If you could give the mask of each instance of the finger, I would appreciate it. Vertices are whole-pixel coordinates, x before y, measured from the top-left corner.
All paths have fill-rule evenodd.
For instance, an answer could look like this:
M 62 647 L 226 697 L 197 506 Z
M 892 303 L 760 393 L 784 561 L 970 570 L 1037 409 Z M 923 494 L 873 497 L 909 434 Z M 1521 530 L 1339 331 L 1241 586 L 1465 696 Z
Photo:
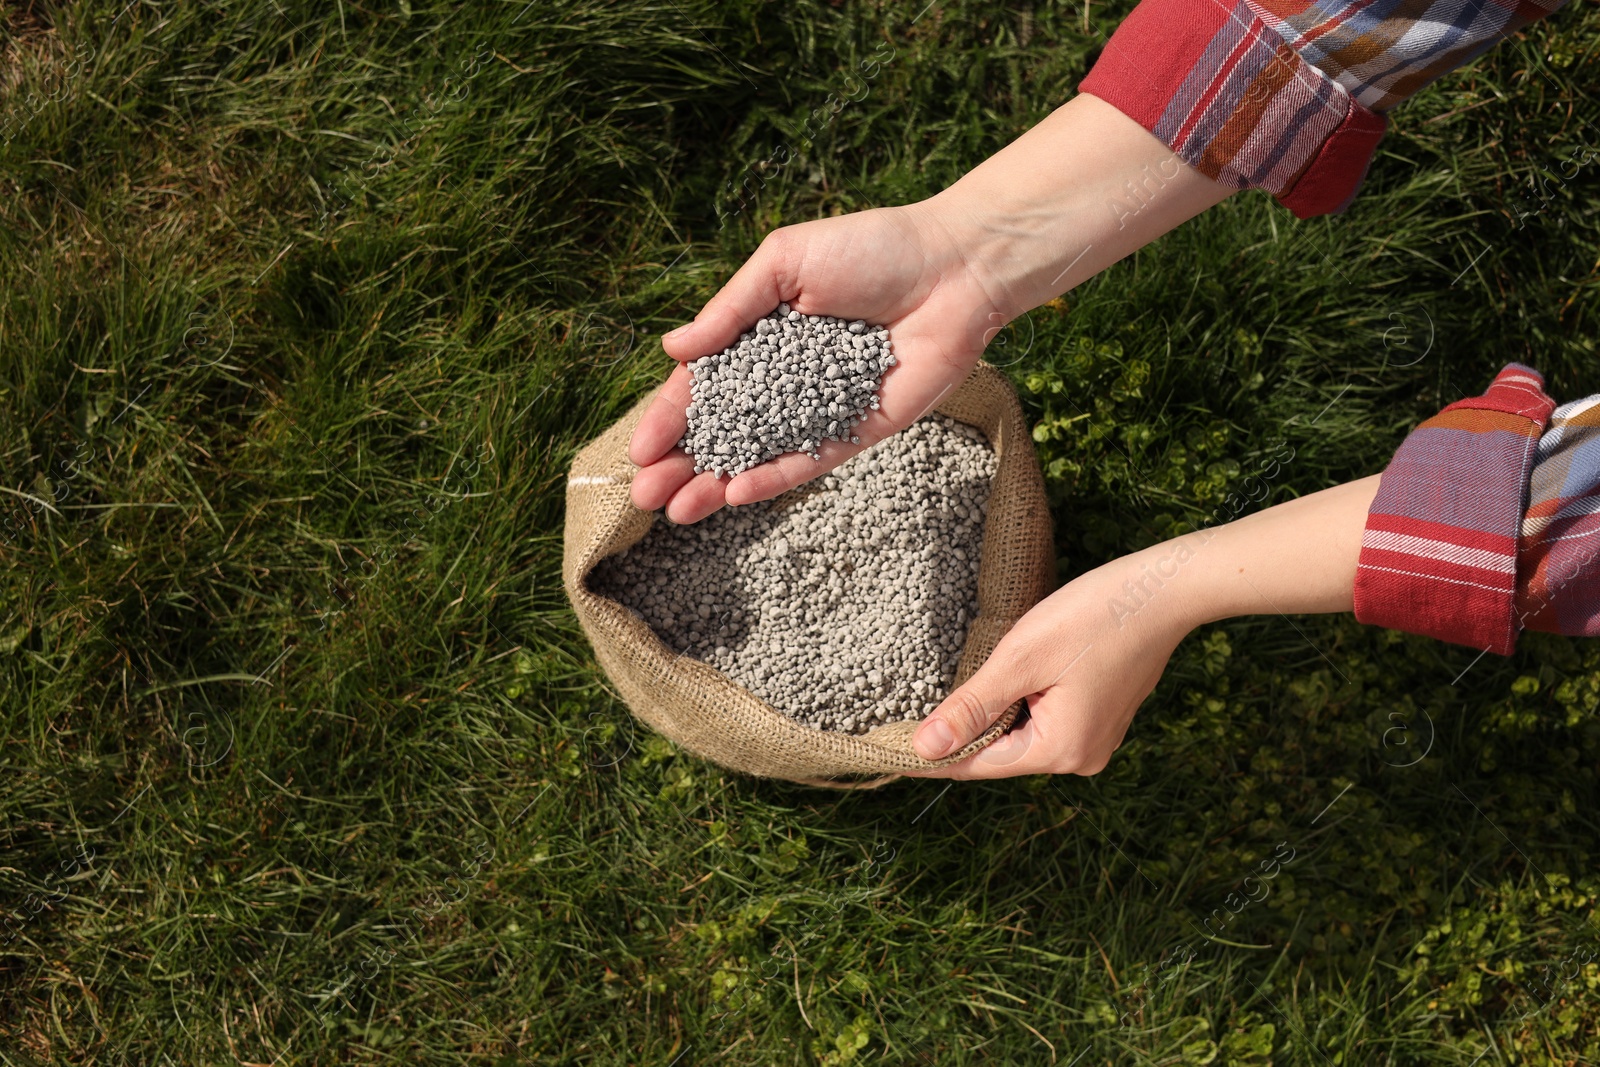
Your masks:
M 979 737 L 1016 701 L 1035 692 L 1040 688 L 1030 673 L 1022 668 L 1023 659 L 1010 651 L 1003 639 L 1001 644 L 978 671 L 964 684 L 951 693 L 918 728 L 913 738 L 913 746 L 918 755 L 927 760 L 941 759 Z
M 760 318 L 770 313 L 781 303 L 792 299 L 798 292 L 797 253 L 791 239 L 781 230 L 770 233 L 757 250 L 690 323 L 666 334 L 662 340 L 664 350 L 674 359 L 689 360 L 722 350 L 732 344 Z
M 739 506 L 773 498 L 809 480 L 833 469 L 867 446 L 835 441 L 826 441 L 816 450 L 821 459 L 813 459 L 811 455 L 798 452 L 786 453 L 734 476 L 728 483 L 726 496 L 729 504 Z
M 663 508 L 686 486 L 696 477 L 693 459 L 680 450 L 669 454 L 661 459 L 639 470 L 634 476 L 631 486 L 631 498 L 635 507 L 647 511 L 653 511 Z
M 708 471 L 696 475 L 673 496 L 666 506 L 665 514 L 673 522 L 686 525 L 698 522 L 722 507 L 725 502 L 725 490 L 728 482 Z
M 1047 747 L 1040 744 L 1035 720 L 1031 719 L 1025 725 L 1002 736 L 980 751 L 961 761 L 930 769 L 903 772 L 908 776 L 942 778 L 961 780 L 991 779 L 1053 772 Z
M 685 412 L 690 402 L 692 375 L 686 367 L 680 364 L 673 370 L 640 420 L 630 441 L 629 458 L 636 466 L 647 467 L 668 454 L 683 437 L 687 427 Z

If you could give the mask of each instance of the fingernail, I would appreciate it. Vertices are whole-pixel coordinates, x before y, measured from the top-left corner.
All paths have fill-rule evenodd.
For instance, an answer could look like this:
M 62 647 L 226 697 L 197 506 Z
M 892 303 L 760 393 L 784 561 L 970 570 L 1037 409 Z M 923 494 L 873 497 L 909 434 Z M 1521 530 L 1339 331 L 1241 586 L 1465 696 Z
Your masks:
M 949 726 L 941 719 L 932 719 L 925 723 L 914 736 L 914 746 L 921 757 L 927 760 L 935 760 L 947 755 L 954 746 L 955 738 Z
M 689 330 L 693 326 L 693 322 L 680 326 L 670 331 L 663 337 L 670 340 L 677 337 Z

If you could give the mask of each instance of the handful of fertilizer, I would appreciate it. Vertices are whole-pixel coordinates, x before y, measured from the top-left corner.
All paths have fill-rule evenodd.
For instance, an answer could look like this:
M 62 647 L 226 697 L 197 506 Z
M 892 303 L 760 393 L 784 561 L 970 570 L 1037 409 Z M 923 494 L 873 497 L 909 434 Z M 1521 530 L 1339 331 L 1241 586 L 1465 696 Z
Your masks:
M 688 362 L 692 377 L 691 402 L 686 409 L 687 431 L 678 444 L 695 459 L 694 470 L 733 475 L 789 452 L 802 452 L 819 461 L 823 440 L 860 442 L 851 429 L 879 407 L 877 395 L 883 374 L 896 363 L 887 328 L 828 316 L 802 315 L 783 302 L 725 351 Z

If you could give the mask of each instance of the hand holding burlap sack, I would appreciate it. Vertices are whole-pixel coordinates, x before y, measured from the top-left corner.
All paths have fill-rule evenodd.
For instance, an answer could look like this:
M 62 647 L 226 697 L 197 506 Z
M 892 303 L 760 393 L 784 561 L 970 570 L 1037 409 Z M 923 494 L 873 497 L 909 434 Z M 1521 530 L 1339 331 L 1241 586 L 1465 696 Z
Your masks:
M 634 715 L 688 751 L 730 769 L 807 784 L 844 788 L 874 787 L 899 777 L 899 772 L 943 765 L 969 757 L 1005 732 L 1022 706 L 1013 706 L 975 741 L 937 762 L 924 761 L 911 747 L 916 721 L 888 722 L 861 736 L 814 730 L 795 722 L 707 664 L 672 651 L 636 614 L 589 588 L 588 579 L 597 562 L 633 546 L 660 517 L 632 506 L 628 488 L 634 469 L 627 456 L 628 444 L 648 398 L 577 454 L 568 480 L 563 569 L 564 586 L 600 664 Z M 1008 629 L 1054 587 L 1055 560 L 1050 518 L 1037 459 L 1017 398 L 1002 373 L 981 362 L 963 384 L 933 410 L 980 429 L 996 452 L 998 467 L 986 514 L 978 582 L 978 615 L 969 625 L 956 680 L 958 686 L 976 671 Z M 848 779 L 858 775 L 878 775 L 868 782 Z

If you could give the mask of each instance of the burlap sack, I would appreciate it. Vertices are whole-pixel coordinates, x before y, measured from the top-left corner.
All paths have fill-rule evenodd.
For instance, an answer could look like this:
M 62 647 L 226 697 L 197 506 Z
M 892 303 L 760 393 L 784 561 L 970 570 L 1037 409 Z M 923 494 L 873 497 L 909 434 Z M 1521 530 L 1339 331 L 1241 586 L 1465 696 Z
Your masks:
M 755 775 L 836 788 L 871 788 L 901 776 L 896 771 L 933 767 L 968 757 L 1005 732 L 1022 706 L 1019 702 L 978 739 L 942 761 L 928 762 L 916 754 L 910 742 L 917 722 L 881 724 L 863 736 L 821 731 L 797 724 L 706 663 L 672 652 L 645 623 L 617 602 L 592 591 L 585 582 L 598 561 L 629 548 L 645 535 L 656 516 L 631 505 L 628 485 L 635 469 L 627 457 L 628 445 L 648 398 L 578 453 L 568 479 L 563 571 L 565 589 L 603 669 L 636 717 L 692 753 L 723 766 Z M 1051 525 L 1041 473 L 1019 403 L 1005 376 L 981 362 L 966 381 L 934 409 L 981 430 L 998 453 L 998 471 L 985 516 L 977 617 L 971 622 L 958 671 L 958 683 L 973 675 L 1011 625 L 1054 587 L 1055 561 Z M 868 782 L 838 776 L 879 775 Z

